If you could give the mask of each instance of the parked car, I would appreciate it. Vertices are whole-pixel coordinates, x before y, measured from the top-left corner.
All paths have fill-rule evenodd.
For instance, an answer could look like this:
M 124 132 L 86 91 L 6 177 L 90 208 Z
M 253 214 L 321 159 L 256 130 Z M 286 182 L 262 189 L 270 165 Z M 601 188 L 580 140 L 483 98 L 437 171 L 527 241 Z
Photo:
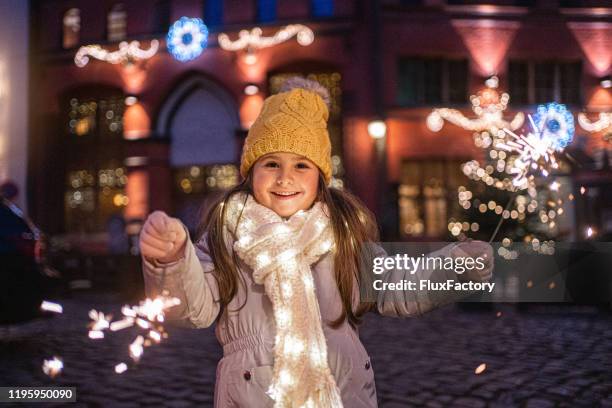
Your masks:
M 44 286 L 51 269 L 47 268 L 44 261 L 45 239 L 39 228 L 33 224 L 20 208 L 5 198 L 0 198 L 0 324 L 13 323 L 24 321 L 40 315 L 40 306 L 44 291 Z

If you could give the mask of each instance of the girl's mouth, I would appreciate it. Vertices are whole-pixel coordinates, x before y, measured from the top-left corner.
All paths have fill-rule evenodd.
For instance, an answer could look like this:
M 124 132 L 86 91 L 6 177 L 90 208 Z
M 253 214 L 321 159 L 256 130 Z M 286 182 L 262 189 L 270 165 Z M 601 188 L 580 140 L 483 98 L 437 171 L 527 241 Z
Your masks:
M 272 194 L 276 197 L 280 199 L 290 199 L 295 197 L 299 194 L 301 194 L 298 192 L 272 192 Z

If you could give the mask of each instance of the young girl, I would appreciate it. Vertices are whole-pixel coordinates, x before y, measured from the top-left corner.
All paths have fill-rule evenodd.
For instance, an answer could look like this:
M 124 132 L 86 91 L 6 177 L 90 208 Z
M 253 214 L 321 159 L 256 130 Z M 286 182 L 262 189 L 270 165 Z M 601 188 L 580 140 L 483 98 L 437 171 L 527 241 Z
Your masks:
M 208 327 L 217 320 L 216 335 L 223 348 L 224 356 L 218 365 L 215 398 L 215 407 L 377 407 L 373 372 L 369 357 L 358 337 L 357 327 L 364 313 L 376 309 L 384 315 L 414 316 L 437 306 L 442 302 L 425 297 L 411 297 L 403 292 L 377 294 L 377 302 L 360 302 L 360 248 L 377 240 L 377 228 L 371 213 L 351 193 L 328 187 L 331 176 L 331 149 L 327 128 L 328 111 L 326 90 L 316 82 L 292 78 L 280 93 L 266 99 L 261 113 L 250 129 L 243 148 L 240 170 L 244 180 L 211 209 L 203 224 L 203 233 L 194 246 L 180 221 L 158 211 L 151 214 L 144 225 L 140 240 L 147 295 L 152 296 L 165 290 L 182 300 L 168 318 L 183 319 L 196 328 Z M 403 279 L 458 279 L 452 271 L 420 271 L 414 276 L 404 271 L 394 270 L 380 276 L 385 281 L 399 281 Z M 471 243 L 444 247 L 437 255 L 457 256 L 471 254 L 493 258 L 488 244 Z M 470 278 L 478 280 L 489 280 L 492 268 L 488 263 L 486 268 Z

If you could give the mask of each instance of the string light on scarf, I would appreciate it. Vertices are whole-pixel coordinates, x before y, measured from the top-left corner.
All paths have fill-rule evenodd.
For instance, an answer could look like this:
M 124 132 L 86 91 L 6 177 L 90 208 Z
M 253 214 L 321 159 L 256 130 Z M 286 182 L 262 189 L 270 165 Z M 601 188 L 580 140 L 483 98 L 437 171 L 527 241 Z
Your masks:
M 195 18 L 182 17 L 171 26 L 167 35 L 167 46 L 168 50 L 173 57 L 179 61 L 184 62 L 192 60 L 198 57 L 208 45 L 208 29 L 201 19 Z
M 129 64 L 137 61 L 149 59 L 155 55 L 159 48 L 159 42 L 155 39 L 151 41 L 148 49 L 141 49 L 139 41 L 124 42 L 120 42 L 118 50 L 114 51 L 109 51 L 103 48 L 99 45 L 89 45 L 80 47 L 74 58 L 74 62 L 80 68 L 84 67 L 89 63 L 90 57 L 113 64 L 120 64 L 118 63 Z
M 240 30 L 238 39 L 234 41 L 230 40 L 229 36 L 223 32 L 218 35 L 218 41 L 221 48 L 228 51 L 245 51 L 245 63 L 251 65 L 257 62 L 257 58 L 255 52 L 256 50 L 273 46 L 289 40 L 295 36 L 298 43 L 303 46 L 308 46 L 314 42 L 314 33 L 309 27 L 299 24 L 288 25 L 282 28 L 271 37 L 262 37 L 263 32 L 261 28 L 257 27 L 250 30 Z
M 539 105 L 533 117 L 533 120 L 539 132 L 540 139 L 550 139 L 550 144 L 556 151 L 561 151 L 573 140 L 575 128 L 573 115 L 567 109 L 565 105 L 552 102 L 545 105 Z
M 511 96 L 506 93 L 499 94 L 497 90 L 499 79 L 494 76 L 485 81 L 486 88 L 482 90 L 475 95 L 470 96 L 473 111 L 476 115 L 476 118 L 472 119 L 467 118 L 458 110 L 446 108 L 438 108 L 433 110 L 427 118 L 427 125 L 430 130 L 434 132 L 440 131 L 444 124 L 444 120 L 448 121 L 467 130 L 476 131 L 491 131 L 495 134 L 499 129 L 508 128 L 515 130 L 521 127 L 524 122 L 524 115 L 520 112 L 509 122 L 503 119 L 503 113 L 507 108 Z

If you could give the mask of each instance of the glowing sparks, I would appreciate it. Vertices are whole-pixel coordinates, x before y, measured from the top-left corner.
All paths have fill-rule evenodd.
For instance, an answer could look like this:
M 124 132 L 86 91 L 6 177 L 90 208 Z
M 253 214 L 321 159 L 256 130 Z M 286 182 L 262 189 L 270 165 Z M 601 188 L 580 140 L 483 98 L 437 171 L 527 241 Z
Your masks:
M 133 360 L 138 362 L 144 351 L 143 348 L 144 340 L 143 336 L 139 335 L 132 343 L 129 347 L 129 352 L 130 356 Z
M 103 339 L 104 337 L 104 332 L 99 330 L 90 330 L 88 335 L 90 339 Z
M 586 188 L 583 186 L 581 186 L 580 189 L 580 194 L 583 195 L 586 193 Z
M 104 313 L 94 310 L 89 311 L 89 316 L 92 320 L 90 326 L 89 337 L 92 339 L 99 339 L 104 338 L 104 331 L 108 329 L 113 332 L 135 326 L 146 331 L 146 338 L 142 335 L 138 335 L 128 347 L 129 354 L 133 361 L 137 363 L 144 353 L 144 348 L 159 343 L 168 336 L 162 324 L 165 321 L 164 314 L 167 309 L 180 304 L 180 299 L 172 297 L 168 297 L 166 290 L 162 295 L 152 299 L 148 298 L 141 302 L 136 306 L 130 306 L 126 305 L 122 307 L 121 311 L 123 315 L 122 319 L 112 322 L 112 315 L 105 315 Z M 120 374 L 128 369 L 126 363 L 119 363 L 115 368 L 115 373 Z
M 521 186 L 526 184 L 529 176 L 535 170 L 541 170 L 543 175 L 548 176 L 550 167 L 554 169 L 558 168 L 558 164 L 555 157 L 555 151 L 559 151 L 554 139 L 550 137 L 543 137 L 541 132 L 533 120 L 529 115 L 532 131 L 527 136 L 523 135 L 518 135 L 505 127 L 504 130 L 512 139 L 504 142 L 497 142 L 496 147 L 510 152 L 517 153 L 518 157 L 514 160 L 514 164 L 509 173 L 516 174 L 513 183 L 516 186 Z
M 56 356 L 52 357 L 54 358 L 48 360 L 44 360 L 42 368 L 43 372 L 50 377 L 53 378 L 60 374 L 64 367 L 62 359 Z
M 587 228 L 585 234 L 587 238 L 592 238 L 595 233 L 594 229 L 590 226 L 588 227 Z
M 132 317 L 127 317 L 123 319 L 118 321 L 112 322 L 110 325 L 110 330 L 113 331 L 117 331 L 130 327 L 134 325 L 134 318 Z
M 481 374 L 485 371 L 487 367 L 485 363 L 481 363 L 475 370 L 475 374 L 477 375 Z
M 112 319 L 112 315 L 105 315 L 102 313 L 92 309 L 89 313 L 89 316 L 93 321 L 91 325 L 91 331 L 100 331 L 109 328 L 110 324 L 110 320 Z
M 115 366 L 115 371 L 117 374 L 121 374 L 127 370 L 128 368 L 126 364 L 124 363 L 120 363 Z
M 40 306 L 40 310 L 45 311 L 47 311 L 60 314 L 63 313 L 63 309 L 62 305 L 44 300 L 43 300 Z

